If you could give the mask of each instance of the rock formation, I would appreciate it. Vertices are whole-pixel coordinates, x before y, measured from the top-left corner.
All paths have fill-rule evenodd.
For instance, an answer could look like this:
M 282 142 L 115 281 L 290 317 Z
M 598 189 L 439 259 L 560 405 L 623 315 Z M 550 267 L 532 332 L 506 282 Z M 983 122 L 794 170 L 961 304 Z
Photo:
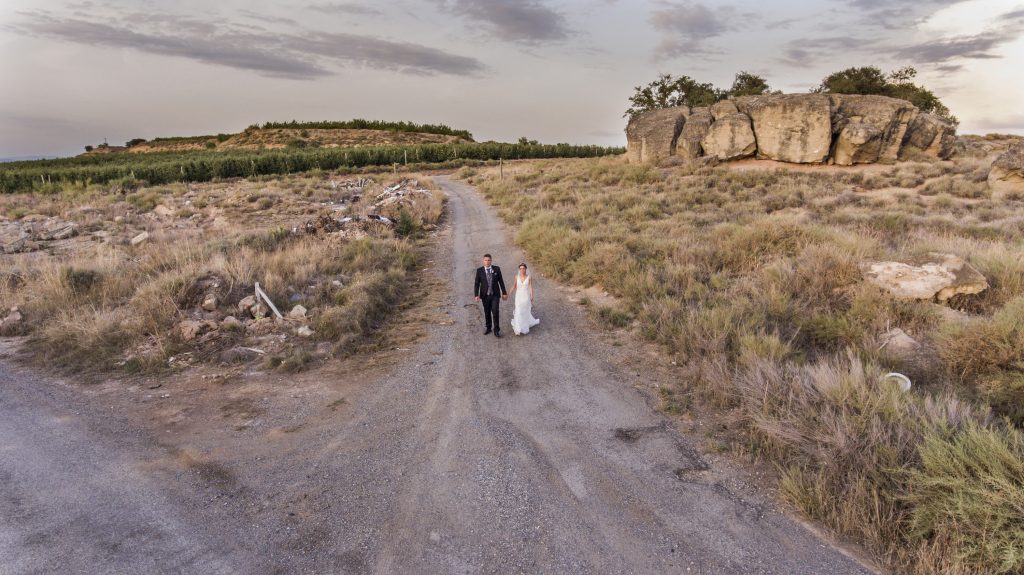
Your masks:
M 1024 141 L 1012 145 L 995 159 L 991 167 L 988 178 L 988 184 L 993 192 L 993 198 L 995 199 L 1009 192 L 1024 193 Z
M 641 113 L 631 119 L 626 129 L 628 145 L 627 156 L 630 162 L 655 162 L 673 155 L 689 159 L 707 156 L 728 160 L 752 157 L 797 163 L 832 163 L 840 165 L 863 163 L 894 163 L 904 151 L 914 151 L 945 159 L 953 153 L 956 139 L 954 127 L 935 115 L 922 113 L 907 101 L 881 96 L 808 93 L 744 96 L 719 102 L 709 107 L 688 108 L 684 106 Z
M 626 129 L 627 137 L 627 153 L 632 161 L 646 163 L 655 162 L 676 154 L 676 146 L 686 118 L 689 114 L 689 107 L 672 108 L 655 110 L 647 112 L 632 119 Z

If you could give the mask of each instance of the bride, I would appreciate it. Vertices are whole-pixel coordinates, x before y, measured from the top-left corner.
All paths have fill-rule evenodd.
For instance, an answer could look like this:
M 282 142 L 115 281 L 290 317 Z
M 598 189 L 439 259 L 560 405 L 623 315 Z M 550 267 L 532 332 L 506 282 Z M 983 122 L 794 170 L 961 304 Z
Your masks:
M 512 327 L 515 335 L 527 334 L 532 326 L 539 324 L 540 320 L 532 316 L 533 287 L 532 276 L 527 274 L 527 267 L 526 263 L 521 263 L 512 289 L 514 296 L 514 308 L 512 320 Z

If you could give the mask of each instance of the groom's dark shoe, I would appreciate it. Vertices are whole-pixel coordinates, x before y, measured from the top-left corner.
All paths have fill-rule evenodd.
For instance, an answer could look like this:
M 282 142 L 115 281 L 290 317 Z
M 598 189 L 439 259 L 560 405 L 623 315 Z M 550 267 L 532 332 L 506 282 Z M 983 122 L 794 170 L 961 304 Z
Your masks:
M 495 337 L 501 338 L 501 333 L 499 329 L 495 329 L 494 332 Z
M 487 328 L 484 333 L 484 335 L 487 335 L 491 333 L 491 328 Z

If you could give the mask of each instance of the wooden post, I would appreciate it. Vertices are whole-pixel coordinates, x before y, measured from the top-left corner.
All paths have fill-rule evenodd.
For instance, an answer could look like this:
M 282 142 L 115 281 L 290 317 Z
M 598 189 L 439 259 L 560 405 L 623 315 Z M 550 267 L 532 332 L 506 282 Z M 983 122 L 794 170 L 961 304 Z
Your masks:
M 262 298 L 266 302 L 270 308 L 279 319 L 284 319 L 281 313 L 271 300 L 267 294 L 262 290 L 258 282 L 255 282 L 255 293 L 258 299 Z
M 503 158 L 499 158 L 499 168 L 500 180 L 503 180 Z
M 403 150 L 404 160 L 404 164 L 407 165 L 408 165 L 408 157 L 407 150 Z
M 397 176 L 397 162 L 396 162 L 394 163 L 393 164 L 393 171 Z

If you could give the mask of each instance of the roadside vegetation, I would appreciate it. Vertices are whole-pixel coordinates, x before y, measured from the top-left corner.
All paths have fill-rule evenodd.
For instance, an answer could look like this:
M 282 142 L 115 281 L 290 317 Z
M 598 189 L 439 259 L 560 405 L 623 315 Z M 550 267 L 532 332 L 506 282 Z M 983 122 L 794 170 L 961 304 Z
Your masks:
M 674 413 L 694 407 L 714 411 L 727 428 L 709 439 L 776 464 L 784 498 L 843 537 L 856 539 L 894 572 L 923 574 L 1018 573 L 1024 571 L 1024 292 L 1024 196 L 993 200 L 985 184 L 990 159 L 966 151 L 954 162 L 917 163 L 845 169 L 761 169 L 753 161 L 731 167 L 684 165 L 671 168 L 626 164 L 619 158 L 525 162 L 506 169 L 502 180 L 494 169 L 464 168 L 458 175 L 477 185 L 518 233 L 517 239 L 531 260 L 548 275 L 580 287 L 597 286 L 612 296 L 614 304 L 591 305 L 595 320 L 661 344 L 680 368 L 677 380 L 661 389 L 663 408 Z M 991 287 L 977 296 L 956 296 L 948 305 L 899 299 L 862 279 L 861 263 L 899 259 L 929 252 L 947 252 L 963 257 L 986 276 Z M 897 326 L 920 343 L 911 354 L 887 346 L 887 333 Z M 909 375 L 914 387 L 907 393 L 881 376 L 893 370 Z
M 0 254 L 0 319 L 16 306 L 21 321 L 6 321 L 1 334 L 27 336 L 23 350 L 41 365 L 74 374 L 153 373 L 201 363 L 226 364 L 262 362 L 266 368 L 298 372 L 328 358 L 358 352 L 399 304 L 430 233 L 444 215 L 444 197 L 426 178 L 390 174 L 356 178 L 315 172 L 304 175 L 213 183 L 111 188 L 94 184 L 53 194 L 9 194 L 0 196 L 0 222 L 4 229 L 34 234 L 47 225 L 72 230 L 56 239 L 4 245 L 10 253 Z M 281 320 L 253 294 L 257 282 L 284 316 Z

